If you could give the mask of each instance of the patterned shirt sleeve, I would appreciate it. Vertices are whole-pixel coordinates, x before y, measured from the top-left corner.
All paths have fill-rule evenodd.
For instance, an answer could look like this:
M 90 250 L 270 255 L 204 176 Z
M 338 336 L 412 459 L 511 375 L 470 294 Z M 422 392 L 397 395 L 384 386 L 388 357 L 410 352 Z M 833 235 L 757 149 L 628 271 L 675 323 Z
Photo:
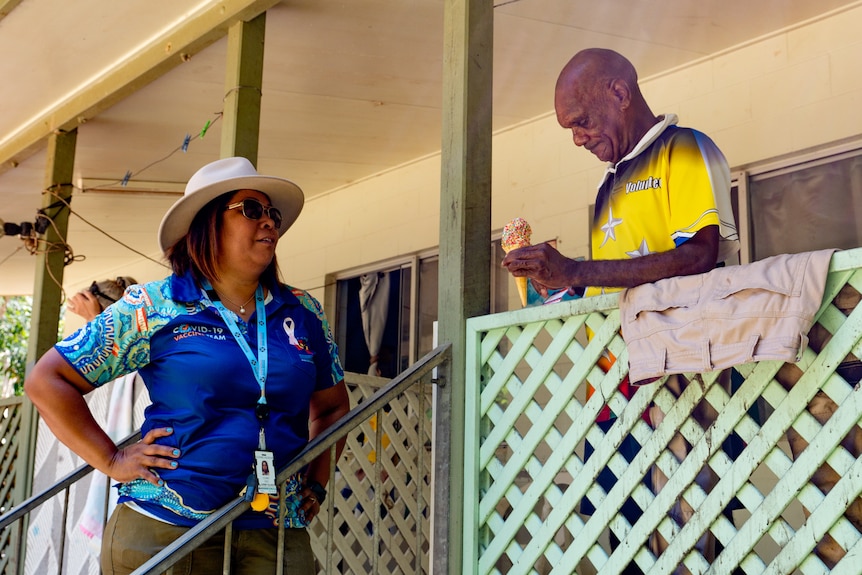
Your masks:
M 340 362 L 338 351 L 329 323 L 325 316 L 323 309 L 319 302 L 307 292 L 303 290 L 295 288 L 289 288 L 305 308 L 315 314 L 321 324 L 324 339 L 329 352 L 328 371 L 332 381 L 327 385 L 321 387 L 330 387 L 339 383 L 344 379 L 344 374 L 342 366 Z
M 109 307 L 93 320 L 67 338 L 55 345 L 55 349 L 86 379 L 96 387 L 103 385 L 121 376 L 141 368 L 149 362 L 149 312 L 152 308 L 151 301 L 145 286 L 136 285 L 130 287 L 119 301 Z

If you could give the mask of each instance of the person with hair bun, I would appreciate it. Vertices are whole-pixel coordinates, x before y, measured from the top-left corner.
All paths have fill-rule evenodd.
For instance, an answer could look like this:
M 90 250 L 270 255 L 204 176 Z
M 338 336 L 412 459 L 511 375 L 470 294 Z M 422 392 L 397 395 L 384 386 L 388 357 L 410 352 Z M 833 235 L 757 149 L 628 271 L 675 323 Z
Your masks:
M 92 320 L 109 306 L 119 300 L 127 287 L 137 283 L 136 279 L 129 277 L 118 277 L 114 279 L 108 279 L 100 281 L 93 281 L 88 288 L 77 293 L 68 300 L 66 305 L 67 310 L 82 317 L 88 322 Z
M 107 398 L 89 401 L 90 410 L 96 414 L 97 421 L 104 421 L 104 430 L 114 442 L 119 442 L 136 430 L 143 418 L 143 411 L 149 400 L 144 384 L 137 372 L 133 371 L 100 387 L 109 392 Z M 116 507 L 117 493 L 108 493 L 111 478 L 96 470 L 90 478 L 86 501 L 77 525 L 87 539 L 89 551 L 98 558 L 106 516 L 106 500 L 108 515 Z M 96 281 L 67 300 L 66 310 L 90 322 L 111 305 L 121 299 L 126 289 L 139 282 L 131 277 L 125 276 Z

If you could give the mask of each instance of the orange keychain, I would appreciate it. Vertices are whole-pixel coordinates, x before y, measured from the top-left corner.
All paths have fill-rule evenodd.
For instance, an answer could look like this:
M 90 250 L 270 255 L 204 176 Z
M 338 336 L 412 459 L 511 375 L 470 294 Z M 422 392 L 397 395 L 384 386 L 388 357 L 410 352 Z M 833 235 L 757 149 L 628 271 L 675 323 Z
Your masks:
M 251 508 L 256 511 L 262 511 L 266 509 L 269 505 L 269 496 L 263 493 L 256 493 L 251 503 Z

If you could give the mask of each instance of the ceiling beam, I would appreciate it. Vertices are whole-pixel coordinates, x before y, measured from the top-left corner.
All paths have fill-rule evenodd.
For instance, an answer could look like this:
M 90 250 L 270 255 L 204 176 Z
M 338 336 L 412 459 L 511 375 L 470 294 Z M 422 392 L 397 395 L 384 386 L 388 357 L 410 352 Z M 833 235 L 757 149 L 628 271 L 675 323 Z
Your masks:
M 0 0 L 0 20 L 6 16 L 16 7 L 20 4 L 22 0 Z
M 10 136 L 0 142 L 0 174 L 14 167 L 45 146 L 46 138 L 57 131 L 69 131 L 155 80 L 227 34 L 228 29 L 237 22 L 251 20 L 276 4 L 279 0 L 208 0 L 203 2 L 187 18 L 165 31 L 132 55 L 116 61 L 106 72 L 81 83 L 82 88 L 69 94 L 57 104 L 31 119 Z M 13 4 L 15 0 L 0 0 L 0 8 Z

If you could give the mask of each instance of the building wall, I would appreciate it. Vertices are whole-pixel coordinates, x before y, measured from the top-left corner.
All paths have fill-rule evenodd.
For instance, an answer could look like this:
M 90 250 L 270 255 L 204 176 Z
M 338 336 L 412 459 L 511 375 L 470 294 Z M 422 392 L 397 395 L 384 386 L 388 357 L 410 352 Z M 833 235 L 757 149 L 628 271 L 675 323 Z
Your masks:
M 856 7 L 770 36 L 653 77 L 641 78 L 642 90 L 655 113 L 673 112 L 680 116 L 680 124 L 695 127 L 709 134 L 725 153 L 733 170 L 844 140 L 862 138 L 862 52 L 862 7 Z M 287 283 L 308 288 L 322 300 L 325 276 L 437 247 L 438 237 L 440 155 L 433 155 L 309 201 L 301 218 L 279 245 L 279 258 Z M 588 152 L 573 145 L 570 133 L 560 128 L 551 109 L 547 114 L 496 135 L 493 141 L 493 190 L 492 229 L 497 233 L 508 220 L 519 215 L 532 223 L 535 242 L 556 238 L 562 252 L 572 257 L 588 255 L 587 213 L 604 166 Z M 548 85 L 549 102 L 554 88 Z

